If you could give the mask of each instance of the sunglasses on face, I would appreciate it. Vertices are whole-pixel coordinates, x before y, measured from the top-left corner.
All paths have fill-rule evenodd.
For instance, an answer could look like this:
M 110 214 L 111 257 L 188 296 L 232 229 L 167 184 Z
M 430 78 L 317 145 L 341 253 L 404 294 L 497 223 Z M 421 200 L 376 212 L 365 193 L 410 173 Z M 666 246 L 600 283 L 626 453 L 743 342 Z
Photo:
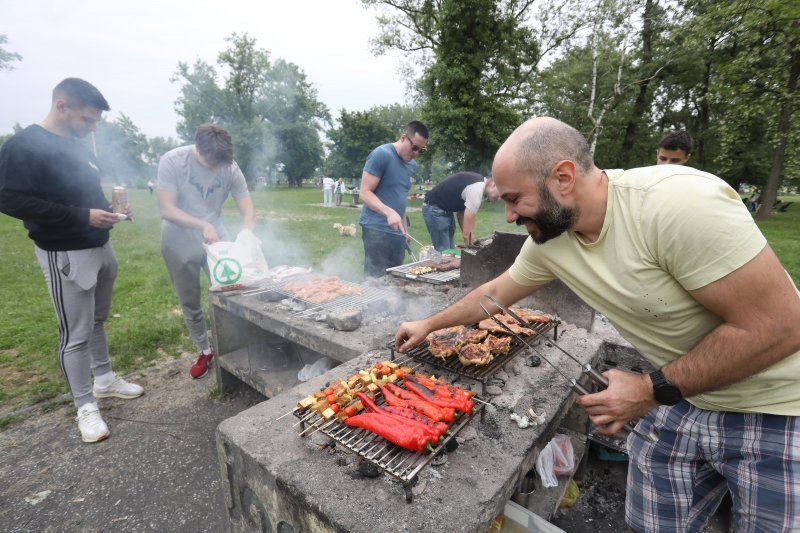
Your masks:
M 427 149 L 425 148 L 420 147 L 417 145 L 413 143 L 409 137 L 405 137 L 410 143 L 412 152 L 421 154 L 425 153 Z

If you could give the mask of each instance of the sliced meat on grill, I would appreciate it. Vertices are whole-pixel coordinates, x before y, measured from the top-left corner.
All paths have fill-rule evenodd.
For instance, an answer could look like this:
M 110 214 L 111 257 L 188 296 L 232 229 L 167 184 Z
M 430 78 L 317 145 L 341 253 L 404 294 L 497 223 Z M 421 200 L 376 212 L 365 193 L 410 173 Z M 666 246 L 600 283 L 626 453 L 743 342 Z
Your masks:
M 510 310 L 516 314 L 525 321 L 529 323 L 545 323 L 551 321 L 552 317 L 546 314 L 542 313 L 529 311 L 512 307 Z
M 520 326 L 516 320 L 509 316 L 504 314 L 498 314 L 494 316 L 509 327 L 515 334 L 527 336 L 531 336 L 537 333 L 533 330 Z M 503 328 L 490 318 L 480 321 L 477 328 L 486 330 L 492 333 L 498 333 L 508 335 L 508 331 Z
M 493 360 L 494 357 L 485 344 L 481 343 L 468 343 L 461 347 L 458 357 L 461 363 L 465 366 L 475 365 L 476 366 L 481 366 L 486 365 Z
M 446 328 L 432 332 L 428 335 L 427 339 L 429 346 L 429 350 L 433 356 L 445 359 L 457 353 L 462 344 L 461 335 L 465 329 L 464 326 L 453 326 L 455 327 Z
M 470 328 L 465 327 L 459 337 L 462 343 L 480 343 L 484 341 L 487 337 L 489 333 L 487 330 L 476 329 Z
M 512 337 L 508 336 L 499 337 L 494 335 L 488 335 L 483 344 L 494 355 L 503 355 L 509 353 Z

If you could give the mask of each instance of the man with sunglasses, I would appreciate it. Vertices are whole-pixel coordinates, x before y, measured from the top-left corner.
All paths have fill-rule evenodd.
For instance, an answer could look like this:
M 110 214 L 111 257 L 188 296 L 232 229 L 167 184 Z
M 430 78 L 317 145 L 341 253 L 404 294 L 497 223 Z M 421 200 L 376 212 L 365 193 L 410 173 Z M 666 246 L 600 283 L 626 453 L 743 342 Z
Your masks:
M 416 156 L 425 152 L 427 146 L 429 133 L 425 125 L 418 121 L 411 121 L 397 141 L 381 145 L 373 150 L 368 157 L 363 170 L 359 196 L 364 205 L 361 211 L 359 222 L 361 226 L 365 257 L 364 273 L 366 277 L 379 277 L 384 275 L 387 268 L 401 265 L 404 259 L 406 244 L 405 214 L 412 176 L 416 173 L 417 164 L 414 160 Z

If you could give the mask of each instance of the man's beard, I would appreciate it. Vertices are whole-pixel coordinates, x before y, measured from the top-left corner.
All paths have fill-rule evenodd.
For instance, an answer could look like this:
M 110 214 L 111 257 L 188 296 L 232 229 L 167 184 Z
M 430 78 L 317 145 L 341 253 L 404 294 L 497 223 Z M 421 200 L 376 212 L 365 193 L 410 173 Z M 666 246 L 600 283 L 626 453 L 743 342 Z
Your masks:
M 571 228 L 579 213 L 578 208 L 572 208 L 560 205 L 552 195 L 544 184 L 540 189 L 540 197 L 542 206 L 537 213 L 530 217 L 519 217 L 516 221 L 517 225 L 534 224 L 538 230 L 538 233 L 528 230 L 531 237 L 537 244 L 542 244 L 559 236 Z

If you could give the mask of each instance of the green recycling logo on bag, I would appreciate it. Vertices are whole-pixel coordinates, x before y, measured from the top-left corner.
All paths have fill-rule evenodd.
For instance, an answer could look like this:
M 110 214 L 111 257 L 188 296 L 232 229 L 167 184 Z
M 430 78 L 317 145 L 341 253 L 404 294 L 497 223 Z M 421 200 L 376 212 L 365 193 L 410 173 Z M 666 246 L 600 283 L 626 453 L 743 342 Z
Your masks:
M 237 282 L 241 278 L 243 271 L 241 263 L 232 258 L 221 258 L 216 263 L 212 271 L 212 275 L 217 282 L 222 285 L 229 285 Z

